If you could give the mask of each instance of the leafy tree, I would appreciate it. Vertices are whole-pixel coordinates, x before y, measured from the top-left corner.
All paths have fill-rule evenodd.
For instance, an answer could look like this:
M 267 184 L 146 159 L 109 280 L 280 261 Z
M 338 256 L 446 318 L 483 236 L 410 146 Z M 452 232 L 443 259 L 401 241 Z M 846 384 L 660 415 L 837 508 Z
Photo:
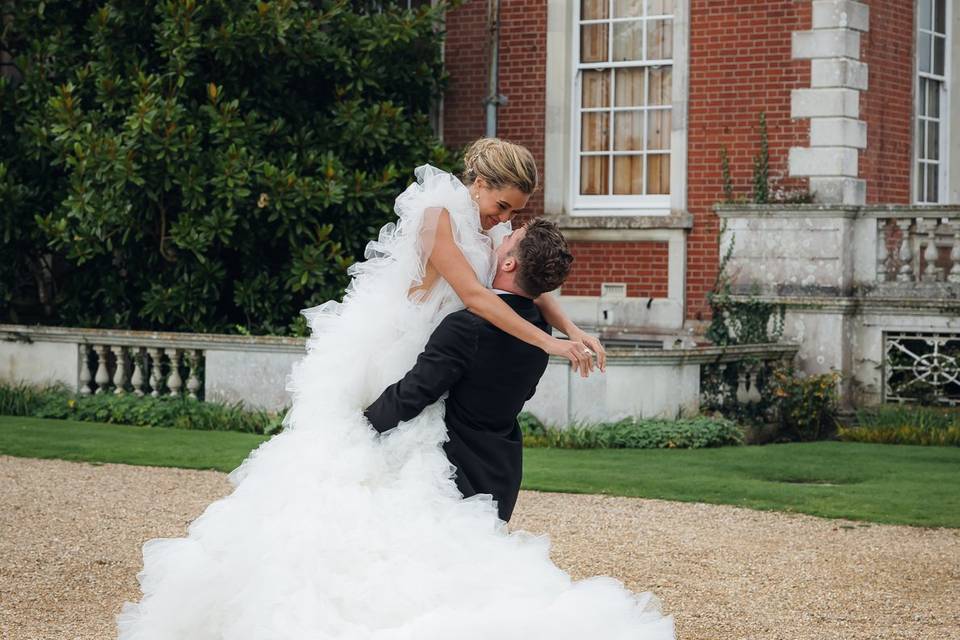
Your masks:
M 438 142 L 430 126 L 430 109 L 444 89 L 441 18 L 449 3 L 409 11 L 387 2 L 373 11 L 367 2 L 337 0 L 246 2 L 235 0 L 176 0 L 88 2 L 74 0 L 13 4 L 2 46 L 13 54 L 18 77 L 0 79 L 0 253 L 0 318 L 18 321 L 199 331 L 299 332 L 298 310 L 341 294 L 348 266 L 391 215 L 393 200 L 412 178 L 412 168 L 425 162 L 452 169 L 457 159 Z

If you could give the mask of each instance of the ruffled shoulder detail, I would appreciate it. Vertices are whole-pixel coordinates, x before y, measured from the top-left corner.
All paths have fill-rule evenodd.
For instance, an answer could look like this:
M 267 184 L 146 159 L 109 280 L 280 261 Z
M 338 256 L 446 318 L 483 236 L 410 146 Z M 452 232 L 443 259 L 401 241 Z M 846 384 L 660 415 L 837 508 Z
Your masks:
M 394 209 L 398 219 L 383 226 L 376 239 L 367 244 L 363 260 L 354 264 L 348 270 L 351 279 L 342 303 L 333 301 L 300 311 L 307 319 L 314 334 L 329 329 L 327 321 L 345 312 L 345 306 L 369 304 L 371 313 L 395 302 L 399 305 L 411 288 L 422 284 L 430 254 L 438 215 L 441 208 L 449 212 L 455 242 L 473 268 L 479 281 L 488 287 L 492 279 L 494 266 L 492 241 L 481 229 L 478 207 L 471 197 L 469 189 L 455 175 L 426 163 L 415 169 L 416 181 L 410 184 L 396 199 Z M 441 280 L 432 286 L 428 299 L 421 301 L 421 307 L 433 316 L 439 317 L 464 306 L 448 284 Z

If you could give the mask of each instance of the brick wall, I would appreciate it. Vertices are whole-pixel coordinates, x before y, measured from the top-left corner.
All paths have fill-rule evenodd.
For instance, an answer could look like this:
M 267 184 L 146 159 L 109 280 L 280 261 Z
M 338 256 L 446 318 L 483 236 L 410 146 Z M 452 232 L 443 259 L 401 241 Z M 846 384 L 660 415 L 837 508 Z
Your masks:
M 752 160 L 759 148 L 757 126 L 760 112 L 765 111 L 768 129 L 771 178 L 785 188 L 805 187 L 807 181 L 789 178 L 787 168 L 788 149 L 793 146 L 809 146 L 809 125 L 807 120 L 794 121 L 790 117 L 790 93 L 792 89 L 809 87 L 809 62 L 791 60 L 792 31 L 811 28 L 811 3 L 791 0 L 690 0 L 690 72 L 688 138 L 688 208 L 695 221 L 689 236 L 686 287 L 688 317 L 694 319 L 708 318 L 706 294 L 714 283 L 719 261 L 717 236 L 720 222 L 711 207 L 723 198 L 720 156 L 720 147 L 727 146 L 736 194 L 749 195 L 751 186 Z
M 489 48 L 487 28 L 487 0 L 470 0 L 446 15 L 445 66 L 451 78 L 444 96 L 443 107 L 444 111 L 443 132 L 445 144 L 452 147 L 460 147 L 483 135 L 485 127 L 484 100 L 487 94 Z
M 571 249 L 575 259 L 571 274 L 562 288 L 563 295 L 600 296 L 600 282 L 626 283 L 628 297 L 666 297 L 668 282 L 668 245 L 664 242 L 584 242 L 571 243 Z
M 547 8 L 545 0 L 501 0 L 500 69 L 500 91 L 507 99 L 507 104 L 500 106 L 498 117 L 498 136 L 530 148 L 541 174 L 544 166 L 546 41 Z M 526 213 L 530 215 L 541 215 L 543 211 L 542 187 L 529 200 Z
M 861 59 L 869 65 L 869 78 L 868 91 L 861 93 L 861 117 L 867 124 L 867 147 L 860 155 L 860 176 L 867 180 L 867 203 L 907 203 L 911 202 L 912 127 L 914 76 L 914 3 L 901 0 L 870 0 L 870 30 L 861 37 Z
M 758 152 L 757 122 L 761 110 L 767 115 L 772 180 L 784 188 L 806 188 L 806 180 L 789 178 L 786 164 L 790 146 L 808 146 L 809 121 L 790 119 L 790 90 L 809 87 L 809 62 L 791 60 L 791 33 L 811 28 L 811 3 L 792 0 L 690 0 L 690 72 L 688 136 L 688 208 L 695 221 L 689 236 L 686 287 L 688 318 L 708 318 L 705 295 L 714 283 L 719 260 L 717 241 L 719 222 L 711 207 L 722 198 L 720 148 L 727 146 L 736 194 L 746 196 L 750 194 L 753 156 Z M 861 55 L 870 66 L 870 90 L 861 95 L 861 117 L 868 122 L 868 148 L 861 154 L 860 175 L 868 181 L 868 202 L 909 202 L 913 61 L 913 3 L 896 0 L 872 0 L 870 32 L 862 37 Z M 501 4 L 500 92 L 509 98 L 499 111 L 498 135 L 529 147 L 543 169 L 545 91 L 546 3 L 541 0 L 511 0 Z M 487 0 L 470 0 L 448 15 L 447 66 L 452 78 L 445 102 L 445 139 L 449 145 L 463 145 L 484 134 L 483 100 L 487 90 Z M 658 243 L 571 243 L 578 260 L 565 293 L 597 296 L 602 281 L 628 282 L 628 296 L 666 296 L 666 246 Z M 542 214 L 542 193 L 530 199 L 529 214 Z

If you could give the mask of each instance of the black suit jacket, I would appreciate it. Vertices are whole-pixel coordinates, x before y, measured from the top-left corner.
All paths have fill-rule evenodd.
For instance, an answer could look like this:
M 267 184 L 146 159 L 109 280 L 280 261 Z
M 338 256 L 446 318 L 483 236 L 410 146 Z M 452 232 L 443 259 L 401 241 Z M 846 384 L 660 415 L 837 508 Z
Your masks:
M 435 330 L 413 368 L 399 381 L 387 388 L 364 413 L 377 431 L 384 432 L 414 417 L 448 391 L 445 419 L 449 437 L 443 448 L 456 470 L 456 484 L 465 497 L 480 493 L 490 493 L 497 502 L 500 519 L 509 520 L 517 500 L 522 474 L 522 438 L 517 418 L 525 402 L 532 396 L 548 362 L 548 355 L 541 350 L 509 335 L 467 310 L 449 314 Z M 505 293 L 500 297 L 520 315 L 546 332 L 551 331 L 532 299 Z

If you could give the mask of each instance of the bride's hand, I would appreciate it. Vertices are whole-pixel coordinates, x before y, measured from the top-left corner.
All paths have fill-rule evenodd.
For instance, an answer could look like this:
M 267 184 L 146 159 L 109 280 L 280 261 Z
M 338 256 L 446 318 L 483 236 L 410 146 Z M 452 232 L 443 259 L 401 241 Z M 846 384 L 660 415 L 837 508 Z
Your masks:
M 573 370 L 580 373 L 581 377 L 586 378 L 593 369 L 594 365 L 593 358 L 593 352 L 584 343 L 577 340 L 562 340 L 557 338 L 551 337 L 545 345 L 544 350 L 550 355 L 566 357 L 571 363 Z
M 606 354 L 605 349 L 600 341 L 597 337 L 590 335 L 578 328 L 572 330 L 568 336 L 571 340 L 581 342 L 596 355 L 597 365 L 601 372 L 605 372 L 606 362 Z

